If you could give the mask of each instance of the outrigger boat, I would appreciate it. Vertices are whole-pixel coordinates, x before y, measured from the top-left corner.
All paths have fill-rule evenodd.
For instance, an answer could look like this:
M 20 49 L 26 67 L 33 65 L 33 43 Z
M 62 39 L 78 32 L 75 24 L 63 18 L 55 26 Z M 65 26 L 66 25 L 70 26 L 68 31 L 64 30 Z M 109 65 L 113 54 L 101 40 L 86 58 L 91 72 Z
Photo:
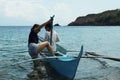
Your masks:
M 48 58 L 47 61 L 49 63 L 50 67 L 51 67 L 64 77 L 70 80 L 73 80 L 75 76 L 79 62 L 81 57 L 83 53 L 83 46 L 81 46 L 81 49 L 79 55 L 76 57 L 66 56 L 67 50 L 62 47 L 59 45 L 57 45 L 57 50 L 55 54 L 56 54 L 56 58 Z
M 57 46 L 57 51 L 55 53 L 56 56 L 60 56 L 62 57 L 51 58 L 47 58 L 47 61 L 52 68 L 56 70 L 56 72 L 57 72 L 63 76 L 69 79 L 69 80 L 73 80 L 75 76 L 79 62 L 81 57 L 82 57 L 83 51 L 83 46 L 81 46 L 81 49 L 79 55 L 76 57 L 74 57 L 66 56 L 67 50 L 62 47 L 58 45 Z M 51 31 L 50 44 L 52 44 L 52 36 L 53 24 L 53 20 L 51 23 Z M 54 14 L 51 18 L 52 21 L 54 17 Z

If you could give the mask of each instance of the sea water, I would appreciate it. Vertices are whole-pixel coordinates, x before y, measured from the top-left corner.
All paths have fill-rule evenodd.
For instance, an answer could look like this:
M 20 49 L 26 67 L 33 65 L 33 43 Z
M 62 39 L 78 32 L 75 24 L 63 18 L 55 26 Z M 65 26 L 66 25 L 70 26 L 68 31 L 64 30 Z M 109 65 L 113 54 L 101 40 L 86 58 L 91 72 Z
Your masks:
M 84 47 L 84 54 L 85 52 L 86 51 L 99 53 L 98 54 L 114 57 L 116 58 L 120 58 L 120 26 L 61 26 L 59 27 L 54 27 L 53 29 L 58 33 L 60 40 L 61 41 L 57 43 L 59 44 L 68 50 L 79 51 L 82 44 Z M 28 38 L 31 26 L 0 26 L 0 80 L 29 80 L 27 76 L 26 75 L 32 71 L 32 64 L 31 62 L 27 62 L 11 66 L 11 65 L 16 63 L 22 61 L 30 59 L 30 57 L 28 53 Z M 80 61 L 75 78 L 75 80 L 120 80 L 120 75 L 119 77 L 120 71 L 120 64 L 119 62 L 106 59 L 96 59 L 82 58 Z M 44 27 L 39 34 L 40 35 L 43 37 L 45 36 L 45 32 Z M 77 54 L 80 52 L 68 52 L 68 55 L 72 55 Z

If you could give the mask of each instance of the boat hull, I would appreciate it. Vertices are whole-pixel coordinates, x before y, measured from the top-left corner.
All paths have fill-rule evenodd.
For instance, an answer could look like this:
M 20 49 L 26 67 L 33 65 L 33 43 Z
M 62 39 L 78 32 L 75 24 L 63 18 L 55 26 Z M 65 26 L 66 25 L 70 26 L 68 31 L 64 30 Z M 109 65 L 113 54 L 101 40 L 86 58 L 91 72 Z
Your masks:
M 55 69 L 58 73 L 65 77 L 69 79 L 73 79 L 75 76 L 79 62 L 81 57 L 83 53 L 83 47 L 82 45 L 81 50 L 78 56 L 79 57 L 73 58 L 75 57 L 65 57 L 57 58 L 49 59 L 47 60 L 51 67 Z

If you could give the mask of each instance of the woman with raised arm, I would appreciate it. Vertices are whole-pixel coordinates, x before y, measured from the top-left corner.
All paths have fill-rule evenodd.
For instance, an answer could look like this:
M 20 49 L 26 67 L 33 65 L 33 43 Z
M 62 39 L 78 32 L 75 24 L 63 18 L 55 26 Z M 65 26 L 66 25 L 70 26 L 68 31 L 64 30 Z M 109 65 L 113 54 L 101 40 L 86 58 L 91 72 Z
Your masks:
M 44 27 L 44 26 L 52 21 L 52 19 L 49 20 L 44 23 L 40 25 L 38 24 L 34 24 L 32 28 L 31 29 L 30 33 L 29 34 L 28 45 L 29 53 L 32 59 L 37 58 L 38 58 L 38 54 L 43 55 L 41 56 L 46 56 L 40 52 L 45 48 L 47 48 L 49 52 L 50 52 L 52 56 L 56 56 L 54 54 L 54 52 L 51 47 L 48 41 L 46 41 L 39 43 L 38 37 L 38 33 L 39 33 L 42 27 Z M 34 66 L 34 70 L 37 70 L 40 65 L 40 64 L 39 60 L 35 60 L 34 62 L 33 60 Z

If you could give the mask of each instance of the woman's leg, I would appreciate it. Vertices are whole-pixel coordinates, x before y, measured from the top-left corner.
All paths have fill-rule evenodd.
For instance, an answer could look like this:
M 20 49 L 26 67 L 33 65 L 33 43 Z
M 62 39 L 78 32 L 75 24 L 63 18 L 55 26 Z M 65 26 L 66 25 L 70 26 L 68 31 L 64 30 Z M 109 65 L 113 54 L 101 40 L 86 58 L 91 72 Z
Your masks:
M 51 54 L 51 55 L 55 56 L 54 53 L 54 52 L 50 45 L 48 41 L 47 41 L 40 43 L 38 46 L 38 48 L 37 52 L 40 53 L 46 46 L 48 50 Z
M 40 63 L 39 60 L 33 60 L 34 66 L 34 70 L 36 70 L 39 65 L 40 67 Z M 37 56 L 35 56 L 34 59 L 39 57 Z

